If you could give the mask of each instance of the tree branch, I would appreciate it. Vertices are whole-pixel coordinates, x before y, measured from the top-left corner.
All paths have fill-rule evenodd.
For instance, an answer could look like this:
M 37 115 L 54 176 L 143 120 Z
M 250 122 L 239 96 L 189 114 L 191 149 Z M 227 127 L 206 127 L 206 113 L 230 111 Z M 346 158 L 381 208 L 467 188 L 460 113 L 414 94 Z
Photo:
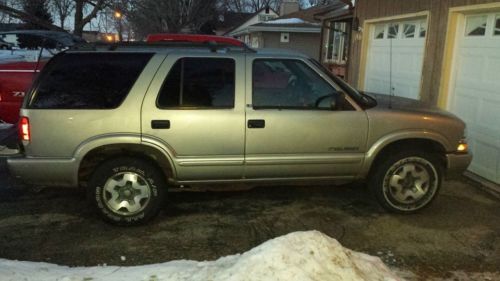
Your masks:
M 67 32 L 64 29 L 57 26 L 47 21 L 43 20 L 39 18 L 26 13 L 20 10 L 15 9 L 4 4 L 0 3 L 0 10 L 9 15 L 20 20 L 41 26 L 50 30 L 61 31 Z

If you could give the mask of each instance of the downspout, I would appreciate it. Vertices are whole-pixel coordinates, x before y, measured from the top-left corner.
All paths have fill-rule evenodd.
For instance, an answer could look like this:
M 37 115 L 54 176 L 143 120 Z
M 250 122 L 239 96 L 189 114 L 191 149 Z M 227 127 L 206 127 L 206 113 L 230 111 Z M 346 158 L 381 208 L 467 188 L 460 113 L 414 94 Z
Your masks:
M 323 63 L 323 51 L 324 39 L 325 21 L 323 18 L 322 20 L 320 36 L 319 53 L 319 61 L 322 65 Z

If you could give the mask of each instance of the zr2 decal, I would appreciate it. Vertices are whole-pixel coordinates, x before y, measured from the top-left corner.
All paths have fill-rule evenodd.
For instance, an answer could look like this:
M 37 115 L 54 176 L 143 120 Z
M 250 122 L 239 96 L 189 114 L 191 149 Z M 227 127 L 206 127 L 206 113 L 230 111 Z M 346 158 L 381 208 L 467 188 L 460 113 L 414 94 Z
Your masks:
M 24 98 L 25 96 L 25 92 L 19 91 L 16 91 L 12 92 L 13 97 L 15 97 Z

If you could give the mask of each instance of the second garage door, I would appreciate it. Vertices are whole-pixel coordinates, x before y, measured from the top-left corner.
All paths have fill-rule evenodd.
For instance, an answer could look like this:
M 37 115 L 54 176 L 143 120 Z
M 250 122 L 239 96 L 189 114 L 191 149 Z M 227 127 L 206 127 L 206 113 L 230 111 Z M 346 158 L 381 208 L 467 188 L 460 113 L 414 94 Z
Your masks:
M 390 94 L 391 90 L 394 95 L 408 98 L 419 99 L 420 86 L 426 34 L 427 32 L 427 26 L 426 19 L 416 19 L 403 21 L 380 23 L 371 25 L 371 30 L 368 49 L 365 79 L 365 91 L 386 94 Z
M 473 154 L 473 161 L 469 168 L 469 170 L 493 182 L 500 183 L 500 13 L 488 13 L 466 16 L 458 29 L 457 46 L 455 50 L 455 60 L 453 68 L 455 73 L 450 95 L 449 110 L 455 113 L 467 123 L 470 146 Z

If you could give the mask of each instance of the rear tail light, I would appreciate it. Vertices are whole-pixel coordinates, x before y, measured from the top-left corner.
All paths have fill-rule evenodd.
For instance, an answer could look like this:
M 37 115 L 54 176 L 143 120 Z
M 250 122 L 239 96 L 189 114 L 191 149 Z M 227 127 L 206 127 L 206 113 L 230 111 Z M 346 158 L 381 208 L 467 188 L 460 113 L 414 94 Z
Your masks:
M 19 126 L 18 130 L 19 132 L 20 140 L 25 141 L 30 141 L 30 131 L 29 118 L 27 117 L 21 117 L 19 122 Z

